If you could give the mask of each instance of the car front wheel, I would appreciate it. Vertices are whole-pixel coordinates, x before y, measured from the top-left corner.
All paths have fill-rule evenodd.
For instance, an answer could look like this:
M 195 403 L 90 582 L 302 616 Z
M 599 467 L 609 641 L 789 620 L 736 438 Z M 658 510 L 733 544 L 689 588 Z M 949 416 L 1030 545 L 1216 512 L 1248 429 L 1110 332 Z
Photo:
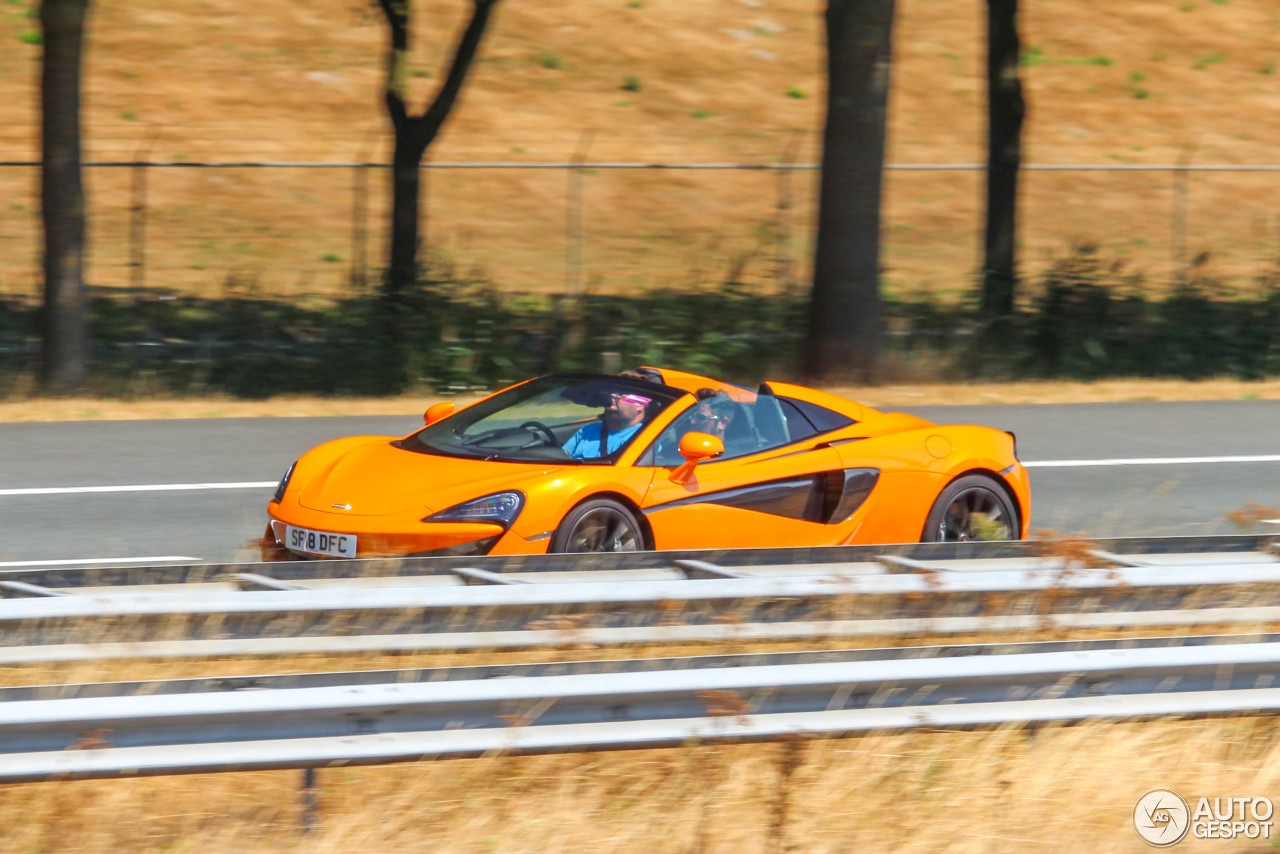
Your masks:
M 642 526 L 631 510 L 613 499 L 600 498 L 586 501 L 574 508 L 563 520 L 553 535 L 549 549 L 549 553 L 640 552 L 646 547 Z

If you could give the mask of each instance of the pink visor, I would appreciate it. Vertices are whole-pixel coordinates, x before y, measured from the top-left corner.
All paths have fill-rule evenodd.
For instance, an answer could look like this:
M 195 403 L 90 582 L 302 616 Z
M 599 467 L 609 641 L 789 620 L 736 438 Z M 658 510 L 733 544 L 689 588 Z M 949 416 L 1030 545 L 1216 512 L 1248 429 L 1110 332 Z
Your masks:
M 618 395 L 617 398 L 619 402 L 624 402 L 639 406 L 646 406 L 653 400 L 651 398 L 636 394 L 627 393 Z

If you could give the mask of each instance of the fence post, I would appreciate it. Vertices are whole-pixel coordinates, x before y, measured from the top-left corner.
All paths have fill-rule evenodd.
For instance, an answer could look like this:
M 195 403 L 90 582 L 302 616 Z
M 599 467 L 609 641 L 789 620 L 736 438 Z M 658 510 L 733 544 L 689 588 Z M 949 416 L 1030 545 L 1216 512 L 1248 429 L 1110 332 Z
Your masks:
M 1195 143 L 1184 143 L 1180 152 L 1178 164 L 1173 177 L 1173 204 L 1171 229 L 1173 281 L 1176 285 L 1185 286 L 1188 280 L 1186 254 L 1186 242 L 1189 195 L 1188 182 L 1191 162 L 1194 156 Z
M 777 171 L 778 180 L 777 223 L 777 264 L 776 275 L 784 291 L 790 294 L 793 274 L 792 253 L 792 175 L 796 152 L 803 131 L 792 132 L 782 153 Z
M 571 161 L 568 178 L 566 209 L 566 292 L 573 297 L 581 296 L 583 289 L 583 218 L 584 196 L 583 187 L 584 173 L 582 168 L 595 133 L 592 128 L 582 133 Z
M 369 149 L 373 133 L 372 128 L 365 136 L 357 153 L 353 176 L 352 235 L 350 277 L 350 283 L 356 290 L 364 290 L 367 284 L 367 242 L 368 220 L 368 173 L 373 164 L 369 163 Z
M 159 132 L 159 128 L 152 128 L 151 132 L 144 137 L 135 153 L 134 161 L 131 165 L 132 170 L 129 241 L 130 251 L 130 283 L 133 288 L 145 289 L 146 277 L 145 263 L 146 251 L 145 225 L 147 202 L 147 171 L 150 166 L 149 155 Z
M 416 255 L 418 270 L 426 270 L 428 263 L 428 258 L 430 250 L 429 227 L 431 221 L 430 212 L 430 191 L 432 170 L 430 166 L 431 151 L 428 146 L 419 167 L 419 199 L 417 215 L 419 219 L 418 242 Z M 418 278 L 415 272 L 415 283 Z

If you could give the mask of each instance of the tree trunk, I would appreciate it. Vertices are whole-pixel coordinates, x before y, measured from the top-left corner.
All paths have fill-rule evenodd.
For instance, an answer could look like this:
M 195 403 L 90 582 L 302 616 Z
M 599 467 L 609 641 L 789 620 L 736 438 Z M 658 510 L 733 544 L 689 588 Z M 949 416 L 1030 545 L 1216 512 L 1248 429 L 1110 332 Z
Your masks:
M 986 220 L 982 277 L 981 311 L 992 340 L 1002 341 L 1013 311 L 1016 285 L 1016 222 L 1017 190 L 1021 156 L 1021 132 L 1026 109 L 1019 77 L 1020 44 L 1017 27 L 1017 0 L 988 0 L 988 146 Z
M 387 294 L 400 295 L 414 283 L 417 272 L 417 260 L 420 243 L 420 198 L 421 182 L 420 167 L 425 148 L 411 128 L 396 133 L 392 166 L 393 195 L 392 206 L 392 237 L 390 257 L 390 272 L 387 282 Z
M 829 0 L 826 15 L 828 89 L 813 288 L 804 365 L 806 375 L 814 379 L 848 378 L 867 383 L 879 382 L 883 329 L 883 310 L 879 286 L 879 244 L 882 177 L 885 146 L 894 0 Z
M 83 387 L 87 375 L 88 341 L 83 274 L 85 247 L 85 203 L 81 172 L 80 102 L 82 45 L 88 0 L 43 0 L 40 14 L 43 32 L 42 101 L 42 158 L 41 185 L 45 273 L 42 358 L 40 379 L 43 389 L 50 392 L 69 392 Z
M 396 302 L 416 280 L 420 241 L 419 217 L 420 199 L 420 165 L 427 149 L 437 136 L 452 108 L 475 56 L 496 0 L 475 0 L 472 18 L 460 39 L 445 82 L 428 108 L 419 116 L 410 115 L 405 100 L 408 57 L 410 0 L 378 0 L 388 23 L 390 36 L 386 65 L 385 102 L 396 135 L 392 167 L 393 199 L 390 268 L 384 287 L 385 296 Z

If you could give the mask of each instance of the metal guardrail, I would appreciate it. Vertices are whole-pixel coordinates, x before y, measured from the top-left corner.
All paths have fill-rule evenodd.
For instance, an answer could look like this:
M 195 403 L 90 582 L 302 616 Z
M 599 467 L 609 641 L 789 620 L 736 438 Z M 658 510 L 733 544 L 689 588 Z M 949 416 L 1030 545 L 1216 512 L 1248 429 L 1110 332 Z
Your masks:
M 163 683 L 132 683 L 127 686 L 63 686 L 73 697 L 30 698 L 38 689 L 13 689 L 0 695 L 0 782 L 370 764 L 482 755 L 494 751 L 531 753 L 673 746 L 690 742 L 847 735 L 870 730 L 941 726 L 980 726 L 1002 722 L 1280 711 L 1280 642 L 1275 635 L 1038 645 L 944 647 L 925 650 L 862 650 L 800 655 L 763 664 L 760 656 L 579 663 L 562 672 L 503 672 L 497 668 L 384 672 L 379 674 L 328 674 L 186 683 L 168 691 Z
M 752 564 L 737 553 L 738 568 L 656 553 L 595 557 L 593 570 L 496 572 L 447 563 L 443 574 L 342 580 L 287 581 L 257 573 L 232 574 L 249 592 L 197 585 L 166 585 L 151 589 L 77 588 L 60 591 L 9 581 L 29 598 L 0 600 L 0 663 L 11 664 L 103 658 L 251 655 L 494 648 L 795 639 L 1076 628 L 1270 623 L 1280 620 L 1280 560 L 1270 551 L 1177 552 L 1092 550 L 1087 567 L 1056 557 L 973 557 L 1007 552 L 985 548 L 948 550 L 951 560 L 923 560 L 898 554 L 880 554 L 877 562 Z M 637 563 L 664 562 L 667 568 L 623 569 L 633 558 Z M 751 555 L 756 562 L 778 554 L 762 550 Z M 324 571 L 323 563 L 306 566 L 312 572 Z
M 240 565 L 118 565 L 52 566 L 0 569 L 0 582 L 12 581 L 65 591 L 80 588 L 221 582 L 236 572 L 254 572 L 283 582 L 428 576 L 448 577 L 457 568 L 478 568 L 495 573 L 599 573 L 616 570 L 671 570 L 677 561 L 697 560 L 729 569 L 747 569 L 764 566 L 794 567 L 856 563 L 874 564 L 886 556 L 927 562 L 969 560 L 1030 560 L 1059 548 L 1051 541 L 1004 541 L 996 542 L 937 543 L 758 549 L 724 549 L 623 553 L 472 557 L 293 561 Z M 1089 540 L 1092 549 L 1115 556 L 1148 558 L 1166 554 L 1217 555 L 1270 552 L 1279 535 L 1216 535 L 1203 537 L 1115 538 Z
M 185 592 L 42 597 L 0 600 L 0 626 L 37 621 L 215 615 L 234 616 L 392 611 L 519 611 L 523 617 L 550 608 L 577 607 L 621 608 L 640 606 L 672 610 L 675 605 L 818 600 L 840 597 L 905 599 L 915 604 L 923 594 L 938 599 L 998 593 L 1109 591 L 1122 595 L 1142 588 L 1144 595 L 1165 592 L 1171 596 L 1185 596 L 1179 588 L 1232 588 L 1244 585 L 1280 585 L 1280 562 L 1189 566 L 1154 566 L 1107 568 L 1053 568 L 952 572 L 936 569 L 906 574 L 859 574 L 856 565 L 827 565 L 823 575 L 642 581 L 626 583 L 575 582 L 457 587 L 334 587 L 253 592 Z
M 932 617 L 867 620 L 800 621 L 600 628 L 580 627 L 493 631 L 201 639 L 193 640 L 99 642 L 34 645 L 0 648 L 0 666 L 100 660 L 297 656 L 301 655 L 528 649 L 562 647 L 586 648 L 718 642 L 829 640 L 835 638 L 956 635 L 1082 629 L 1116 629 L 1227 626 L 1280 626 L 1280 606 L 1252 608 L 1180 609 L 1089 614 L 1055 613 L 982 617 Z

